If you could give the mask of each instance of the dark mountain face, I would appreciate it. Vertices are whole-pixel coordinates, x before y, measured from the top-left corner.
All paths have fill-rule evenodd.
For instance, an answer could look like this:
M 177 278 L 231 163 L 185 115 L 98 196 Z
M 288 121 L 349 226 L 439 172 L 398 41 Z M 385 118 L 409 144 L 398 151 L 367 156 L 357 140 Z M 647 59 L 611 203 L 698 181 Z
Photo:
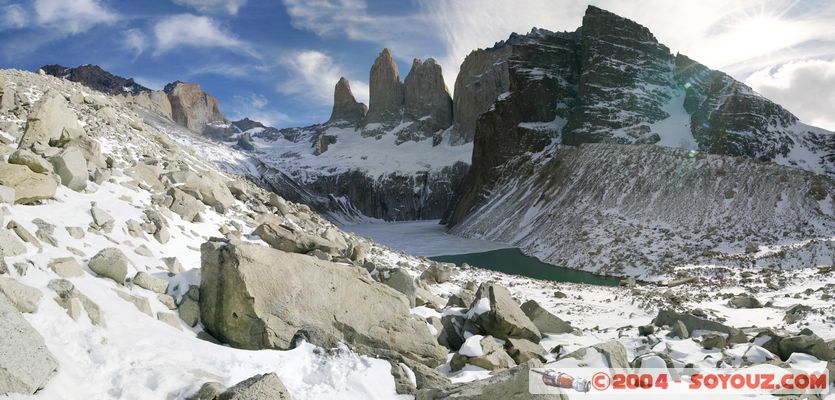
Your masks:
M 54 64 L 41 67 L 47 74 L 83 84 L 93 89 L 106 93 L 116 95 L 125 94 L 129 93 L 135 95 L 144 92 L 149 92 L 152 90 L 137 83 L 131 78 L 125 78 L 112 74 L 96 65 L 87 64 L 72 68 Z
M 471 53 L 463 63 L 456 85 L 454 142 L 464 143 L 473 135 L 474 148 L 471 168 L 458 195 L 458 200 L 448 216 L 448 222 L 455 224 L 476 208 L 499 179 L 510 177 L 525 160 L 520 160 L 542 151 L 555 152 L 560 144 L 576 146 L 587 143 L 653 144 L 780 163 L 835 177 L 835 134 L 802 124 L 789 111 L 757 94 L 752 89 L 721 72 L 712 70 L 680 54 L 674 55 L 642 25 L 590 5 L 580 28 L 573 32 L 552 32 L 538 28 L 526 35 L 512 35 L 492 48 Z

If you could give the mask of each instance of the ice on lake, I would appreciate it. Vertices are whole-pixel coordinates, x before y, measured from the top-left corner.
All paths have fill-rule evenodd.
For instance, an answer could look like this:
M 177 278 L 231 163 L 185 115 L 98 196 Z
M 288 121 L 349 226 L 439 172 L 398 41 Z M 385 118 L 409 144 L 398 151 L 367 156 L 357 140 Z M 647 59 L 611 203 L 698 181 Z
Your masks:
M 432 256 L 474 253 L 513 247 L 507 244 L 490 241 L 464 238 L 446 233 L 445 226 L 439 224 L 439 220 L 424 220 L 422 221 L 413 221 L 382 223 L 369 223 L 344 225 L 341 228 L 349 232 L 364 236 L 395 249 L 416 255 L 431 257 Z

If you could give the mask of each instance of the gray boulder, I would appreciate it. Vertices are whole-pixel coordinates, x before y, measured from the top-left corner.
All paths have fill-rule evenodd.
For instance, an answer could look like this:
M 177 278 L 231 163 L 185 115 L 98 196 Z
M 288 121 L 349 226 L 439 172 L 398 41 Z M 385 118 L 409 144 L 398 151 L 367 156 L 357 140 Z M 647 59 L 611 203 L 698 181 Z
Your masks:
M 465 323 L 464 330 L 476 334 L 481 333 L 493 336 L 500 339 L 517 338 L 527 339 L 535 343 L 540 342 L 541 334 L 539 330 L 526 314 L 522 310 L 516 301 L 505 288 L 493 283 L 483 283 L 476 292 L 476 297 L 470 310 L 469 317 Z M 489 304 L 489 310 L 480 309 L 485 304 Z
M 87 187 L 88 173 L 87 162 L 82 151 L 77 147 L 73 146 L 65 149 L 57 155 L 50 158 L 52 164 L 56 173 L 61 179 L 62 184 L 75 191 L 82 191 Z
M 701 344 L 704 349 L 710 349 L 712 348 L 723 349 L 727 347 L 727 342 L 724 336 L 720 334 L 716 333 L 710 333 L 703 336 L 702 339 Z
M 24 227 L 12 219 L 6 226 L 6 228 L 11 230 L 22 240 L 27 243 L 31 244 L 39 249 L 42 249 L 42 246 L 39 240 L 30 232 Z
M 420 276 L 421 280 L 430 283 L 445 283 L 451 278 L 455 271 L 455 265 L 450 263 L 445 263 L 433 262 Z
M 129 261 L 122 251 L 116 248 L 105 248 L 92 257 L 88 264 L 89 268 L 98 275 L 111 279 L 124 286 L 127 275 Z
M 275 373 L 268 373 L 270 374 L 257 375 L 241 382 L 222 393 L 217 398 L 217 400 L 291 400 L 292 398 L 287 390 L 281 381 Z
M 182 298 L 178 307 L 178 313 L 181 319 L 188 325 L 192 327 L 196 326 L 200 320 L 200 288 L 196 286 L 190 286 L 190 287 L 186 294 Z
M 450 370 L 454 372 L 460 370 L 468 364 L 492 371 L 511 367 L 516 365 L 512 357 L 499 345 L 493 337 L 490 336 L 480 337 L 479 343 L 483 354 L 475 356 L 475 355 L 462 354 L 463 348 L 454 354 L 450 362 Z M 478 339 L 480 336 L 473 336 L 467 341 Z
M 166 280 L 157 277 L 147 273 L 148 272 L 140 271 L 133 278 L 132 282 L 138 286 L 151 291 L 161 294 L 165 294 L 169 286 L 169 282 Z
M 186 399 L 189 400 L 216 400 L 218 396 L 226 390 L 226 387 L 221 384 L 217 382 L 208 382 L 203 384 L 197 392 L 191 396 Z
M 7 229 L 0 228 L 0 254 L 4 254 L 6 256 L 16 256 L 22 254 L 26 252 L 26 246 L 18 238 L 13 232 Z
M 786 360 L 794 353 L 802 353 L 811 355 L 822 361 L 829 361 L 835 358 L 835 351 L 824 341 L 818 335 L 801 335 L 783 338 L 779 342 L 778 348 L 781 359 Z
M 556 334 L 569 333 L 574 331 L 574 328 L 569 323 L 550 313 L 533 300 L 530 300 L 522 304 L 521 309 L 542 333 L 552 333 Z
M 179 171 L 169 173 L 165 175 L 171 183 L 178 185 L 177 188 L 190 195 L 220 213 L 225 213 L 228 208 L 236 201 L 233 195 L 221 177 L 213 173 L 206 172 L 200 174 L 190 171 Z
M 33 394 L 39 389 L 45 386 L 51 376 L 58 366 L 57 362 L 46 346 L 42 337 L 15 308 L 5 295 L 0 294 L 0 347 L 0 395 L 14 394 L 15 393 L 29 395 Z
M 101 311 L 98 305 L 74 287 L 72 283 L 65 279 L 56 279 L 49 282 L 48 288 L 54 291 L 58 296 L 55 300 L 61 307 L 65 308 L 70 316 L 76 321 L 80 315 L 80 311 L 76 309 L 79 302 L 81 307 L 85 310 L 92 323 L 99 326 L 104 326 L 104 322 Z
M 510 338 L 505 343 L 504 348 L 517 364 L 521 364 L 533 359 L 536 359 L 542 362 L 546 361 L 547 353 L 542 346 L 525 339 Z
M 746 295 L 738 295 L 740 296 L 735 296 L 729 300 L 728 305 L 733 308 L 741 308 L 745 309 L 758 308 L 762 308 L 763 306 L 757 299 L 752 296 Z
M 623 344 L 616 340 L 609 340 L 611 341 L 596 344 L 592 346 L 579 349 L 561 358 L 569 358 L 584 359 L 589 349 L 594 349 L 605 356 L 610 368 L 623 369 L 629 369 L 630 365 L 627 351 Z
M 146 297 L 133 295 L 129 294 L 117 289 L 113 289 L 116 294 L 121 298 L 126 301 L 134 305 L 136 309 L 145 314 L 153 317 L 152 309 L 151 308 L 150 303 Z
M 206 209 L 205 205 L 196 198 L 177 188 L 171 188 L 167 193 L 169 198 L 165 205 L 173 212 L 177 214 L 187 222 L 194 222 L 198 220 L 200 213 Z
M 409 302 L 409 307 L 415 307 L 417 287 L 415 283 L 415 279 L 404 269 L 398 268 L 388 272 L 388 277 L 383 279 L 382 282 L 401 293 L 405 295 Z
M 84 131 L 79 124 L 75 113 L 67 107 L 67 103 L 62 94 L 55 92 L 48 92 L 36 103 L 32 112 L 28 115 L 26 129 L 20 141 L 19 148 L 29 148 L 37 144 L 47 145 L 51 144 L 58 145 L 65 141 L 86 135 Z
M 677 337 L 681 339 L 686 339 L 690 337 L 689 331 L 684 323 L 680 320 L 673 322 L 672 331 L 672 335 Z
M 31 151 L 26 149 L 18 149 L 8 157 L 8 162 L 11 164 L 24 165 L 34 172 L 44 174 L 49 174 L 53 172 L 53 166 L 46 159 Z
M 666 326 L 673 327 L 676 321 L 681 321 L 689 333 L 698 330 L 713 331 L 727 334 L 729 344 L 747 343 L 747 337 L 742 331 L 736 328 L 727 326 L 720 323 L 696 316 L 690 313 L 679 313 L 671 310 L 661 309 L 653 322 L 654 325 L 659 327 Z
M 108 233 L 111 232 L 114 226 L 115 222 L 114 218 L 107 212 L 100 208 L 96 206 L 95 201 L 91 205 L 91 210 L 90 210 L 93 221 L 90 226 L 96 230 L 100 230 Z
M 433 367 L 445 362 L 447 350 L 438 345 L 425 323 L 411 316 L 406 299 L 391 288 L 376 282 L 358 268 L 345 266 L 303 255 L 288 253 L 257 245 L 240 243 L 208 242 L 201 245 L 201 318 L 206 329 L 216 337 L 236 347 L 250 349 L 273 348 L 284 349 L 291 348 L 296 338 L 306 338 L 309 342 L 325 347 L 333 347 L 338 341 L 392 350 L 412 359 Z
M 46 175 L 34 172 L 25 166 L 0 162 L 0 185 L 6 186 L 15 190 L 15 204 L 30 204 L 42 200 L 53 198 L 57 188 L 57 182 L 52 178 Z
M 18 311 L 25 313 L 35 313 L 38 309 L 38 304 L 42 296 L 41 291 L 35 288 L 20 283 L 13 279 L 5 277 L 0 277 L 0 292 L 4 294 L 8 298 Z
M 277 225 L 270 223 L 265 223 L 258 226 L 253 233 L 259 237 L 273 248 L 287 252 L 304 254 L 317 249 L 333 255 L 337 254 L 345 248 L 337 244 L 319 236 L 313 235 L 281 225 Z

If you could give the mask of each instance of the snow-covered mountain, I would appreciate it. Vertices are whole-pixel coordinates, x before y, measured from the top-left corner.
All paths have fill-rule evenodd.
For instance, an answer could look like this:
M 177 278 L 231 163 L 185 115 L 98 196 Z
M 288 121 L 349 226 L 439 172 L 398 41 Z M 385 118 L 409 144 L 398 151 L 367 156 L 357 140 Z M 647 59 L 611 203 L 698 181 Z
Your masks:
M 64 79 L 13 70 L 0 70 L 0 395 L 16 399 L 326 399 L 508 400 L 565 398 L 561 391 L 531 397 L 530 387 L 543 381 L 531 368 L 667 368 L 675 374 L 747 367 L 766 368 L 773 372 L 834 370 L 835 279 L 830 268 L 782 262 L 796 259 L 786 247 L 764 259 L 775 261 L 758 265 L 745 258 L 733 269 L 712 265 L 679 266 L 652 277 L 663 284 L 626 280 L 618 287 L 538 281 L 464 266 L 460 268 L 405 254 L 343 231 L 305 205 L 289 202 L 245 179 L 266 177 L 262 161 L 120 96 L 110 96 Z M 708 195 L 741 179 L 747 186 L 722 195 L 731 205 L 759 188 L 767 193 L 753 204 L 733 206 L 741 212 L 756 211 L 745 225 L 754 229 L 764 205 L 775 202 L 776 214 L 809 221 L 788 226 L 780 237 L 793 238 L 828 229 L 832 224 L 829 178 L 788 167 L 641 145 L 592 144 L 556 154 L 541 152 L 519 166 L 543 168 L 543 173 L 518 172 L 547 187 L 549 175 L 569 183 L 551 194 L 592 198 L 604 206 L 631 205 L 636 220 L 646 213 L 638 188 L 659 189 L 661 180 L 682 171 L 682 182 L 698 183 Z M 655 203 L 661 214 L 694 225 L 693 211 Z M 642 168 L 623 169 L 624 176 L 600 176 L 630 164 L 661 171 L 655 181 L 636 173 Z M 630 221 L 605 215 L 598 221 L 587 219 L 590 229 L 605 230 L 611 221 L 627 228 Z M 817 261 L 827 250 L 819 240 L 799 248 Z M 693 198 L 690 203 L 709 218 L 735 217 L 722 210 L 713 212 Z M 598 180 L 614 186 L 600 196 Z M 563 202 L 553 197 L 554 204 L 578 206 L 589 202 Z M 520 198 L 525 210 L 535 210 L 536 204 Z M 723 167 L 728 180 L 711 179 Z M 612 271 L 640 276 L 641 270 Z M 786 190 L 774 194 L 775 180 Z
M 462 73 L 476 77 L 462 80 L 465 94 L 470 87 L 488 88 L 493 94 L 464 97 L 473 100 L 496 99 L 475 123 L 472 165 L 445 220 L 456 234 L 509 242 L 554 264 L 618 274 L 631 269 L 652 277 L 663 267 L 693 263 L 733 265 L 785 250 L 796 262 L 817 265 L 831 264 L 835 165 L 835 134 L 802 124 L 794 115 L 721 72 L 711 70 L 680 54 L 673 56 L 645 27 L 590 5 L 579 29 L 574 32 L 550 32 L 539 28 L 526 35 L 516 35 L 490 49 L 475 51 L 463 64 Z M 787 249 L 799 246 L 806 249 L 797 254 Z M 485 107 L 462 104 L 462 108 Z

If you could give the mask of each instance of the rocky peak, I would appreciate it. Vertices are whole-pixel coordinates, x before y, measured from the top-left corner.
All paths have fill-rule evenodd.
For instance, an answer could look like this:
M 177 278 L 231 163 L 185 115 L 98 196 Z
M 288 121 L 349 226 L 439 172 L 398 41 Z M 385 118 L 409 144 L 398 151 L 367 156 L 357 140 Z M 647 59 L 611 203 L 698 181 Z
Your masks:
M 376 59 L 372 66 L 370 73 L 369 85 L 370 89 L 369 98 L 369 107 L 367 117 L 367 122 L 372 123 L 379 122 L 383 122 L 388 120 L 399 119 L 404 99 L 403 89 L 403 85 L 400 80 L 398 68 L 389 49 L 385 48 Z
M 345 121 L 353 123 L 361 121 L 365 117 L 368 110 L 367 106 L 363 103 L 357 102 L 350 87 L 349 81 L 345 78 L 341 77 L 335 86 L 334 95 L 334 101 L 332 113 L 328 122 Z
M 587 36 L 592 36 L 600 38 L 607 37 L 615 38 L 621 40 L 626 38 L 641 42 L 658 42 L 649 29 L 635 22 L 594 6 L 589 5 L 584 16 L 581 29 L 583 34 Z
M 48 74 L 74 82 L 80 83 L 91 88 L 105 93 L 117 95 L 124 94 L 130 94 L 135 95 L 145 92 L 149 92 L 152 90 L 137 83 L 131 78 L 126 78 L 115 75 L 107 71 L 96 65 L 87 64 L 72 68 L 63 66 L 56 64 L 41 66 L 42 70 Z
M 442 130 L 452 124 L 452 99 L 444 82 L 441 66 L 434 59 L 430 58 L 425 61 L 414 59 L 411 69 L 404 82 L 404 99 L 405 115 L 409 118 L 416 120 L 428 117 Z
M 217 99 L 203 91 L 198 83 L 187 83 L 176 81 L 165 86 L 164 90 L 168 95 L 172 111 L 172 119 L 179 124 L 193 131 L 223 139 L 234 131 L 221 111 Z

